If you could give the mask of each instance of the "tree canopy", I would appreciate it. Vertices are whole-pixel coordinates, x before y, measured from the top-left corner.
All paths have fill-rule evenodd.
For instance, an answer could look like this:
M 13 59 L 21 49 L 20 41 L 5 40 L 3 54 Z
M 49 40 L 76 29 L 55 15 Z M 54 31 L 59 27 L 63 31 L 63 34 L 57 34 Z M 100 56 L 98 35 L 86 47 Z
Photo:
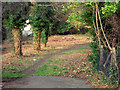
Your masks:
M 3 12 L 2 15 L 3 21 L 3 25 L 8 27 L 12 29 L 15 28 L 21 28 L 22 29 L 25 23 L 25 22 L 28 18 L 29 14 L 28 13 L 30 9 L 29 4 L 30 3 L 20 2 L 3 2 L 2 5 Z

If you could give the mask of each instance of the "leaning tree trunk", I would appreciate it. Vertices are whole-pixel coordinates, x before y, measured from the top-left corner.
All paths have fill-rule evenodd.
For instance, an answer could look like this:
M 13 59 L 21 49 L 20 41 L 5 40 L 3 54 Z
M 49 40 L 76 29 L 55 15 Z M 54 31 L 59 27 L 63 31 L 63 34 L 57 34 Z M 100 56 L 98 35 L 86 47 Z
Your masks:
M 14 55 L 17 56 L 21 56 L 22 54 L 22 43 L 21 39 L 22 37 L 22 33 L 20 29 L 13 29 L 12 32 L 14 39 Z
M 33 46 L 34 50 L 39 51 L 41 49 L 40 46 L 40 39 L 41 31 L 39 30 L 35 30 L 37 31 L 33 31 Z

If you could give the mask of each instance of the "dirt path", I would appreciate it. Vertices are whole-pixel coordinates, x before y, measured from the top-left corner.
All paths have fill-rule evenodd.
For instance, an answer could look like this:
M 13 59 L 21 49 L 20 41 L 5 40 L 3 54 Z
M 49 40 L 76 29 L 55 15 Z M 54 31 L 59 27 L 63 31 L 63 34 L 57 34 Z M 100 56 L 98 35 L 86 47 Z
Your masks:
M 78 80 L 74 78 L 72 79 L 73 78 L 57 77 L 45 77 L 44 79 L 44 76 L 37 76 L 39 77 L 32 76 L 30 75 L 33 75 L 36 70 L 42 65 L 44 64 L 49 60 L 56 55 L 58 55 L 64 52 L 78 49 L 83 47 L 84 46 L 88 46 L 88 43 L 84 44 L 76 44 L 70 48 L 68 49 L 63 49 L 59 51 L 55 52 L 57 53 L 50 54 L 46 56 L 39 62 L 35 64 L 29 68 L 25 70 L 22 72 L 21 73 L 21 74 L 25 74 L 26 76 L 30 76 L 32 77 L 26 77 L 17 79 L 14 81 L 9 82 L 5 83 L 4 87 L 7 88 L 32 88 L 32 87 L 35 88 L 50 88 L 48 87 L 53 88 L 71 88 L 69 87 L 78 88 L 76 87 L 83 88 L 90 88 L 90 86 L 89 85 L 84 82 L 86 81 L 79 79 L 81 80 Z
M 40 66 L 44 64 L 49 60 L 56 55 L 58 55 L 64 52 L 78 49 L 83 47 L 84 46 L 88 46 L 88 42 L 87 44 L 77 44 L 68 49 L 63 49 L 59 51 L 55 52 L 57 53 L 50 54 L 46 56 L 42 59 L 41 60 L 41 61 L 35 64 L 29 68 L 25 70 L 22 72 L 20 73 L 23 74 L 24 74 L 28 76 L 34 74 L 34 73 Z

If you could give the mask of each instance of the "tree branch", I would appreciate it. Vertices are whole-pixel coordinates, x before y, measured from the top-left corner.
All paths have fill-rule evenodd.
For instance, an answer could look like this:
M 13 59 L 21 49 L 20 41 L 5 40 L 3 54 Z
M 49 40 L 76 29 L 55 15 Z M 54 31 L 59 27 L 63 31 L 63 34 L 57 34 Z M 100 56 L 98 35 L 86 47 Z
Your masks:
M 101 40 L 106 48 L 108 48 L 104 40 L 101 38 Z
M 103 33 L 103 35 L 107 43 L 109 50 L 113 50 L 112 49 L 111 47 L 105 34 L 103 28 L 101 21 L 101 19 L 98 7 L 98 6 L 96 2 L 96 7 L 98 10 L 98 14 L 100 23 L 101 29 Z
M 99 49 L 101 45 L 100 36 L 100 30 L 98 24 L 98 18 L 97 11 L 98 13 L 97 4 L 96 2 L 96 23 L 98 34 L 99 47 Z

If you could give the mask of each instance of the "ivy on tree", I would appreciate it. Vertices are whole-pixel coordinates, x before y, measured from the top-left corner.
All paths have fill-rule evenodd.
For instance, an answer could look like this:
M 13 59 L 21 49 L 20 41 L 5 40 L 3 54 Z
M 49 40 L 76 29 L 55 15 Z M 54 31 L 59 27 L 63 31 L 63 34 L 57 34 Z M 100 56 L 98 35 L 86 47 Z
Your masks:
M 48 33 L 46 29 L 43 29 L 42 33 L 41 34 L 41 38 L 42 42 L 45 46 L 46 48 L 46 44 L 48 40 Z
M 2 15 L 3 15 L 2 19 L 3 23 L 3 27 L 7 27 L 11 29 L 12 31 L 14 42 L 14 52 L 15 56 L 21 56 L 22 54 L 22 32 L 21 30 L 24 26 L 24 24 L 27 19 L 29 15 L 28 13 L 30 8 L 29 5 L 29 3 L 21 2 L 17 3 L 19 2 L 13 2 L 9 3 L 11 2 L 4 3 L 3 1 L 2 5 L 3 11 Z
M 36 6 L 36 5 L 32 8 L 34 9 L 30 12 L 31 14 L 31 15 L 29 19 L 30 19 L 30 23 L 33 29 L 33 42 L 34 50 L 38 50 L 36 51 L 40 50 L 40 36 L 42 31 L 45 32 L 43 31 L 45 28 L 48 34 L 50 32 L 52 25 L 51 23 L 53 22 L 53 18 L 54 12 L 50 7 L 48 8 L 49 7 Z M 42 35 L 47 37 L 45 38 L 47 39 L 48 37 L 48 35 Z M 47 42 L 47 40 L 43 42 L 46 42 L 45 45 Z M 41 39 L 44 40 L 46 39 Z M 47 33 L 45 33 L 43 33 L 45 34 Z

